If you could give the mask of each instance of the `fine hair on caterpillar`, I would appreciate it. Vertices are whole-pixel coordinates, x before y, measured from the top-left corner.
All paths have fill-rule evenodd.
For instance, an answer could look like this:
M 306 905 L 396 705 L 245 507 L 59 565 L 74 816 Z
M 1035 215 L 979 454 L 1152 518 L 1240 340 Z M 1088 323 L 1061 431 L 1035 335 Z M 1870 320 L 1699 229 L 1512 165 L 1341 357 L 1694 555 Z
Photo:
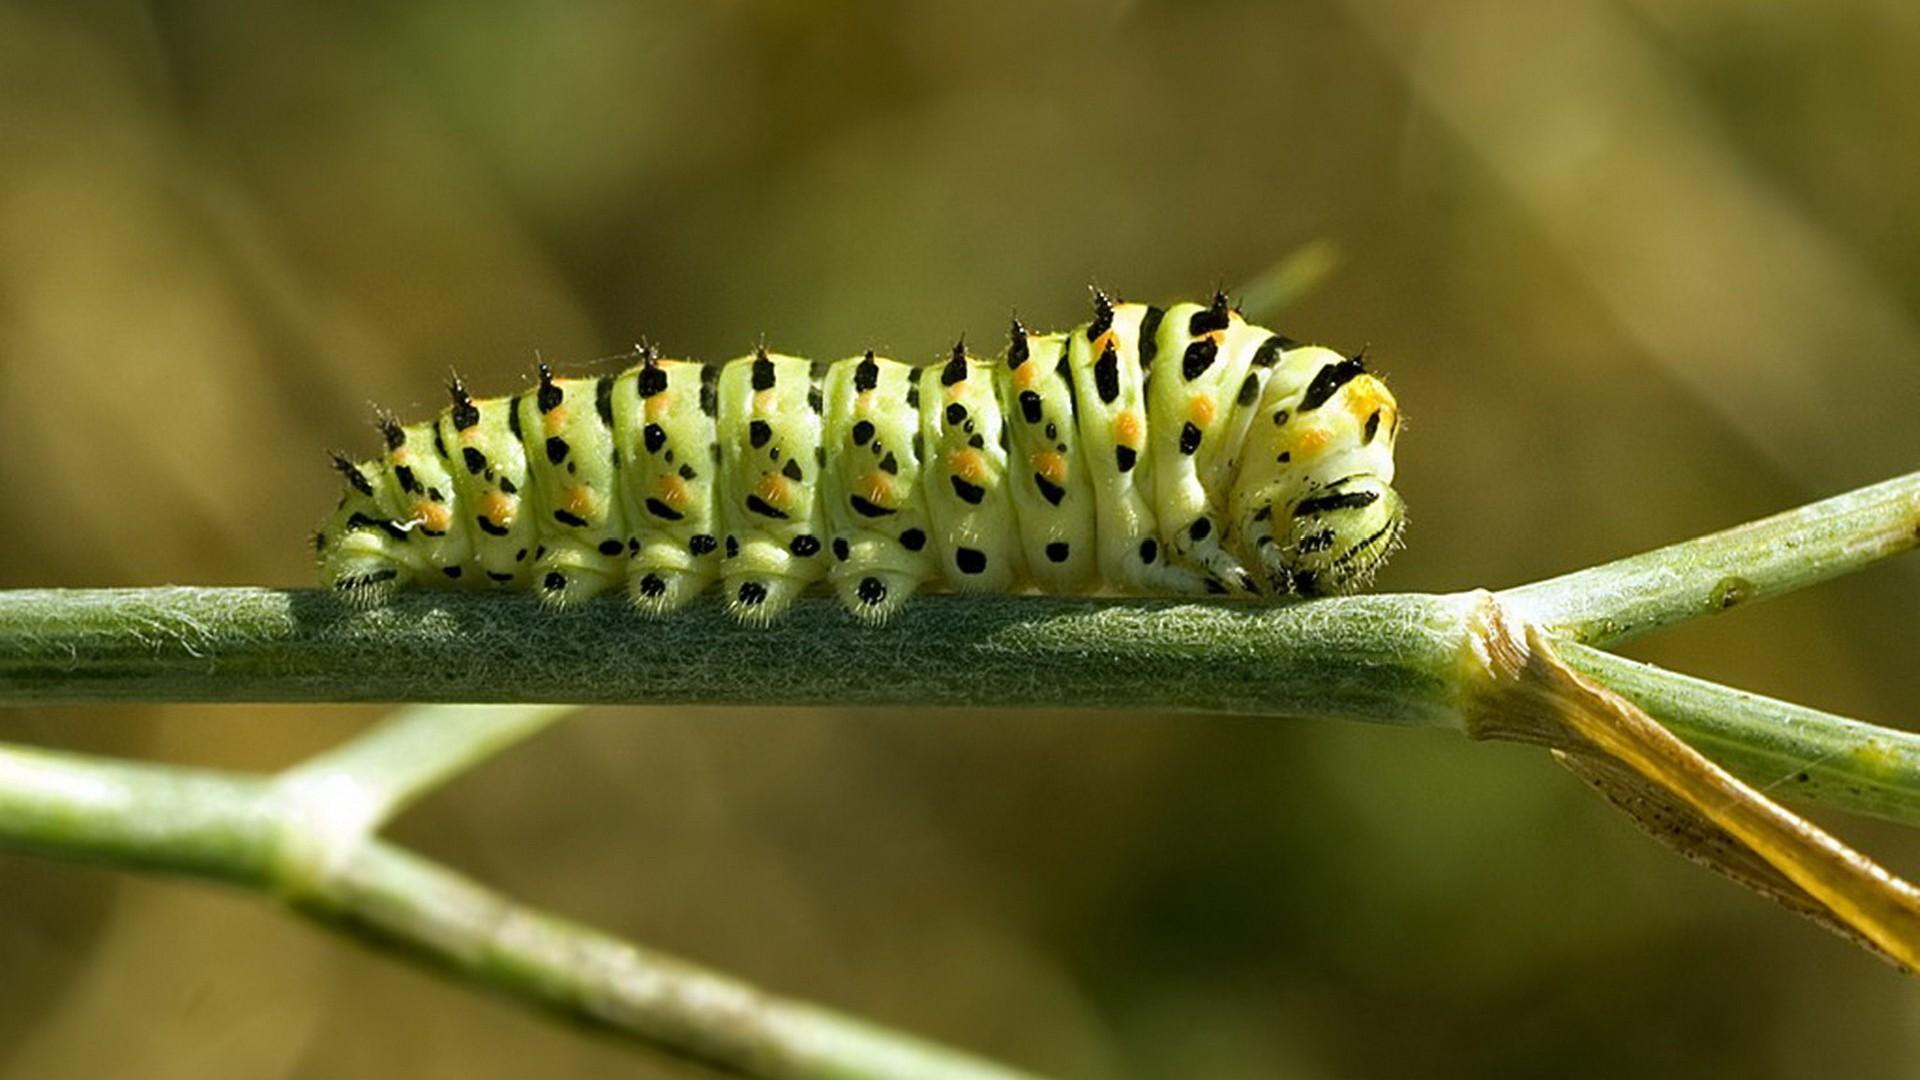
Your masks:
M 652 616 L 673 612 L 717 584 L 730 611 L 744 622 L 767 622 L 815 587 L 829 588 L 857 618 L 882 622 L 918 591 L 1274 597 L 1345 592 L 1363 586 L 1401 539 L 1406 509 L 1391 485 L 1400 415 L 1392 394 L 1359 357 L 1298 343 L 1246 322 L 1224 295 L 1162 309 L 1095 294 L 1092 320 L 1064 333 L 1034 334 L 1014 320 L 1004 354 L 986 359 L 957 344 L 944 362 L 922 367 L 867 353 L 825 364 L 761 349 L 718 366 L 663 357 L 647 346 L 624 372 L 564 379 L 541 363 L 537 385 L 512 396 L 476 398 L 456 375 L 448 409 L 411 425 L 380 415 L 386 455 L 362 463 L 335 455 L 347 492 L 314 538 L 323 583 L 355 604 L 376 605 L 401 587 L 531 589 L 552 605 L 571 605 L 623 585 L 635 607 Z

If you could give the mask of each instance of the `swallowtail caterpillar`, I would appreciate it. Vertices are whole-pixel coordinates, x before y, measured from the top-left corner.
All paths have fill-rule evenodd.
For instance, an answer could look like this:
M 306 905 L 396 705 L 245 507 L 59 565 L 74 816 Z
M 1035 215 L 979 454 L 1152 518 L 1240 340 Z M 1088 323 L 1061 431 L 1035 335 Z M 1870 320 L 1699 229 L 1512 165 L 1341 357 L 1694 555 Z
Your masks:
M 918 591 L 1277 596 L 1347 592 L 1364 584 L 1399 541 L 1406 513 L 1391 484 L 1400 416 L 1393 396 L 1359 358 L 1297 343 L 1246 322 L 1224 295 L 1163 309 L 1095 296 L 1093 320 L 1066 333 L 1030 334 L 1015 320 L 1004 357 L 984 359 L 957 345 L 944 363 L 919 367 L 869 353 L 825 364 L 762 350 L 715 367 L 640 350 L 637 364 L 616 375 L 558 379 L 542 364 L 537 386 L 511 397 L 473 398 L 456 375 L 448 410 L 412 425 L 381 417 L 386 456 L 360 463 L 335 455 L 348 491 L 314 539 L 323 583 L 357 605 L 374 605 L 402 587 L 533 589 L 551 605 L 573 605 L 622 584 L 641 613 L 667 615 L 718 584 L 731 613 L 750 624 L 773 620 L 809 589 L 829 588 L 857 618 L 883 622 Z

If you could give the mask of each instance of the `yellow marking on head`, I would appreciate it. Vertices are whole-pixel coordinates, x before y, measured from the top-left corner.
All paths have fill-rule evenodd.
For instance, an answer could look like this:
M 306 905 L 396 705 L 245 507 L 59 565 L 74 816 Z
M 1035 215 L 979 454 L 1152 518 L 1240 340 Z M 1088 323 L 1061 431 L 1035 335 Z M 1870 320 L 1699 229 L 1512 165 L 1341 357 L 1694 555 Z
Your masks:
M 1029 358 L 1013 371 L 1013 377 L 1015 388 L 1021 390 L 1030 389 L 1038 379 L 1040 372 L 1040 365 L 1034 360 Z
M 547 435 L 551 437 L 558 435 L 563 431 L 569 416 L 569 409 L 563 404 L 542 414 L 543 426 Z
M 1113 422 L 1115 444 L 1128 446 L 1137 449 L 1142 435 L 1142 423 L 1138 414 L 1130 411 L 1121 413 Z
M 855 493 L 874 505 L 884 508 L 894 508 L 893 478 L 881 470 L 873 469 L 862 475 L 858 480 Z
M 1030 463 L 1035 472 L 1057 486 L 1064 486 L 1067 479 L 1068 468 L 1064 455 L 1052 450 L 1046 450 L 1031 454 Z
M 951 473 L 970 483 L 979 485 L 987 478 L 987 463 L 983 454 L 970 448 L 953 451 L 948 458 L 948 465 Z
M 1114 348 L 1117 353 L 1118 337 L 1116 331 L 1109 329 L 1091 343 L 1091 352 L 1096 359 L 1109 348 Z
M 1375 409 L 1392 408 L 1396 403 L 1384 383 L 1369 375 L 1360 375 L 1349 382 L 1343 389 L 1347 408 L 1357 422 L 1362 424 Z
M 768 389 L 755 392 L 752 404 L 752 411 L 757 415 L 766 415 L 776 412 L 778 408 L 777 388 L 768 388 Z
M 656 393 L 645 401 L 645 410 L 646 418 L 650 421 L 658 421 L 670 415 L 673 401 L 676 396 L 671 388 Z
M 500 527 L 509 527 L 517 516 L 518 499 L 495 488 L 487 491 L 482 497 L 482 514 L 493 524 Z
M 413 463 L 413 454 L 404 444 L 403 446 L 389 450 L 389 461 L 396 466 L 405 466 Z
M 688 488 L 683 478 L 676 474 L 669 473 L 658 477 L 654 485 L 656 497 L 676 509 L 681 508 L 688 499 Z
M 584 485 L 574 485 L 564 489 L 562 507 L 574 516 L 590 521 L 597 515 L 598 501 L 592 489 Z
M 791 499 L 791 483 L 782 475 L 770 472 L 763 474 L 755 492 L 762 500 L 771 506 L 783 510 L 787 509 Z
M 417 500 L 412 507 L 412 520 L 417 521 L 425 528 L 437 532 L 446 532 L 450 521 L 450 513 L 445 505 L 427 500 Z
M 1188 420 L 1203 430 L 1209 427 L 1215 416 L 1216 406 L 1212 396 L 1202 393 L 1195 393 L 1190 398 L 1187 411 Z

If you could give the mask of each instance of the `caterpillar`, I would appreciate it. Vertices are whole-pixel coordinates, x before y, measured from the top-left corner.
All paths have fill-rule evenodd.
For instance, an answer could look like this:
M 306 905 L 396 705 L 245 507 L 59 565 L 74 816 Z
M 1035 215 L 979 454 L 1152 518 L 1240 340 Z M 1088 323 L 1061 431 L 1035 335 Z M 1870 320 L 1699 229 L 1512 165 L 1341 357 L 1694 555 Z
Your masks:
M 914 366 L 871 353 L 823 364 L 762 349 L 719 366 L 665 358 L 646 346 L 620 374 L 562 379 L 541 363 L 536 386 L 512 397 L 474 398 L 456 373 L 449 406 L 434 419 L 410 424 L 379 414 L 386 455 L 366 462 L 333 455 L 347 491 L 314 538 L 323 584 L 356 605 L 375 605 L 403 587 L 532 589 L 551 605 L 574 605 L 623 583 L 635 608 L 664 616 L 720 582 L 729 611 L 745 623 L 770 622 L 804 593 L 824 584 L 860 620 L 883 622 L 920 590 L 1266 597 L 1336 593 L 1361 587 L 1400 541 L 1405 505 L 1391 486 L 1400 415 L 1389 389 L 1356 357 L 1299 343 L 1248 323 L 1223 294 L 1166 308 L 1114 301 L 1096 289 L 1092 320 L 1065 333 L 1030 334 L 1015 317 L 1003 357 L 980 358 L 958 343 L 943 364 Z

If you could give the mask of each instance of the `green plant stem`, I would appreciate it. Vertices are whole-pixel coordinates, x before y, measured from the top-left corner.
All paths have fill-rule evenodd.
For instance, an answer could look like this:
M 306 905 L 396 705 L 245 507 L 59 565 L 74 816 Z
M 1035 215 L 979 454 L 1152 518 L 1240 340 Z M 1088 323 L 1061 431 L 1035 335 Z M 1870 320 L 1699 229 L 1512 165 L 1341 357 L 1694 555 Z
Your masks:
M 1920 471 L 1717 533 L 1499 593 L 1498 598 L 1512 613 L 1555 634 L 1589 645 L 1610 646 L 1658 629 L 1776 595 L 1846 573 L 1920 544 Z
M 1572 642 L 1556 647 L 1564 662 L 1634 702 L 1703 754 L 1771 797 L 1786 796 L 1920 826 L 1920 734 L 1875 726 L 1667 671 Z
M 1508 619 L 1535 620 L 1579 641 L 1608 642 L 1833 576 L 1914 545 L 1920 516 L 1920 473 L 1726 532 L 1500 594 L 1367 596 L 1279 606 L 993 597 L 928 597 L 883 630 L 860 627 L 819 599 L 767 630 L 740 629 L 710 604 L 656 624 L 613 602 L 545 612 L 524 596 L 414 593 L 376 611 L 350 611 L 326 594 L 253 589 L 47 590 L 0 593 L 0 702 L 153 701 L 681 702 L 1130 707 L 1351 719 L 1465 729 L 1489 642 L 1483 630 Z M 273 781 L 0 747 L 0 845 L 198 875 L 270 891 L 331 926 L 402 949 L 475 982 L 733 1072 L 762 1077 L 1007 1076 L 1000 1068 L 753 989 L 515 904 L 441 867 L 373 839 L 372 830 L 419 794 L 559 717 L 558 707 L 466 716 L 413 710 Z M 1565 660 L 1613 687 L 1753 784 L 1920 825 L 1920 738 L 1663 672 L 1567 642 Z
M 306 845 L 286 841 L 313 824 L 305 812 L 291 812 L 272 784 L 252 776 L 96 759 L 82 755 L 0 746 L 0 845 L 37 853 L 216 879 L 287 897 L 295 909 L 322 924 L 366 942 L 398 949 L 472 983 L 733 1074 L 787 1080 L 857 1080 L 916 1076 L 957 1080 L 1012 1080 L 1014 1071 L 817 1007 L 769 995 L 747 984 L 513 902 L 431 861 L 365 836 L 324 867 L 294 865 Z
M 284 797 L 322 800 L 331 816 L 350 819 L 362 832 L 375 830 L 422 795 L 501 751 L 541 731 L 578 710 L 574 705 L 532 705 L 498 706 L 421 705 L 401 710 L 336 748 L 314 756 L 281 774 L 274 784 Z
M 517 594 L 409 593 L 380 610 L 351 611 L 323 592 L 177 589 L 0 592 L 0 703 L 111 701 L 369 701 L 820 704 L 1137 707 L 1263 715 L 1323 716 L 1445 726 L 1453 723 L 1452 698 L 1465 618 L 1484 594 L 1364 596 L 1277 607 L 1028 597 L 927 597 L 882 629 L 862 627 L 828 599 L 805 600 L 771 628 L 743 629 L 713 604 L 698 604 L 667 622 L 649 621 L 615 599 L 557 613 Z

